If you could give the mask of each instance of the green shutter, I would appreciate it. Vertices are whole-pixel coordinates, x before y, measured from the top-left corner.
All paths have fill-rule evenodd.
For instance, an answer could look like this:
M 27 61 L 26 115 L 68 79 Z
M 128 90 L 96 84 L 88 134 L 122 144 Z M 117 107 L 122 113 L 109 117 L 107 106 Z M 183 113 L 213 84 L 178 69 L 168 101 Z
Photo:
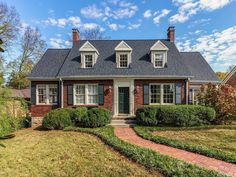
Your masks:
M 99 105 L 104 105 L 104 85 L 101 84 L 101 86 L 99 83 L 98 88 L 98 101 Z
M 181 104 L 182 102 L 182 90 L 181 92 L 182 88 L 182 83 L 176 83 L 175 86 L 175 103 L 177 104 Z
M 149 85 L 145 84 L 144 86 L 143 84 L 143 93 L 144 99 L 143 97 L 144 101 L 144 105 L 148 105 L 149 103 Z
M 31 99 L 31 104 L 34 105 L 36 104 L 36 86 L 37 85 L 33 84 L 31 86 L 31 97 L 30 101 Z
M 68 85 L 67 88 L 67 101 L 68 105 L 73 105 L 73 85 Z

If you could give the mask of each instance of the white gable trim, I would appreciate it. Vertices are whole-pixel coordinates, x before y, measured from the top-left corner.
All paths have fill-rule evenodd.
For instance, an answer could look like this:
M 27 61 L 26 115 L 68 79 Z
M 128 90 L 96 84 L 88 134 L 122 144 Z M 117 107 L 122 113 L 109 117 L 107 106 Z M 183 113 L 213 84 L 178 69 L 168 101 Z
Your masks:
M 168 47 L 166 47 L 159 39 L 150 49 L 152 51 L 166 50 L 165 51 L 169 50 Z
M 236 72 L 236 65 L 227 75 L 225 78 L 222 82 L 222 84 L 225 84 Z
M 87 41 L 80 47 L 79 51 L 82 52 L 96 52 L 99 56 L 99 53 L 97 49 L 88 41 Z
M 132 51 L 132 49 L 125 41 L 121 41 L 115 48 L 115 51 Z

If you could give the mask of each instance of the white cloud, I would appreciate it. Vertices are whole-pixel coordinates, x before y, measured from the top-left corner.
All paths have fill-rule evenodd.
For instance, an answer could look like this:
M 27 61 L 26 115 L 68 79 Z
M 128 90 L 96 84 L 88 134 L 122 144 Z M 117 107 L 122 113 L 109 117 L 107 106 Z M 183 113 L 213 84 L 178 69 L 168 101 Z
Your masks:
M 116 30 L 126 27 L 123 25 L 113 23 L 111 24 L 109 24 L 108 26 L 111 30 L 118 31 Z
M 197 51 L 201 52 L 208 62 L 210 62 L 213 64 L 214 68 L 221 67 L 221 69 L 225 69 L 227 65 L 235 65 L 236 61 L 236 26 L 234 26 L 221 31 L 214 31 L 212 34 L 204 35 L 198 38 L 194 41 L 193 40 L 189 40 L 182 42 L 178 42 L 177 44 L 180 51 Z
M 57 18 L 59 19 L 49 17 L 47 20 L 43 20 L 42 22 L 47 25 L 50 25 L 59 27 L 63 28 L 67 25 L 70 24 L 74 26 L 75 27 L 77 27 L 81 25 L 81 21 L 79 17 L 77 16 L 71 16 L 68 18 Z
M 87 30 L 92 30 L 93 29 L 100 28 L 100 26 L 98 24 L 94 23 L 85 23 L 84 25 L 83 23 L 83 28 Z
M 146 10 L 143 14 L 144 18 L 150 18 L 152 15 L 151 10 L 150 9 Z
M 130 24 L 128 27 L 129 30 L 136 29 L 140 27 L 142 25 L 139 23 L 135 24 Z
M 49 41 L 49 45 L 50 43 L 51 47 L 56 48 L 65 48 L 71 46 L 71 42 L 67 40 L 64 40 L 60 38 L 50 38 Z
M 158 13 L 160 14 L 158 15 L 157 16 L 153 18 L 153 20 L 155 24 L 159 24 L 160 23 L 160 19 L 166 16 L 170 13 L 170 10 L 166 9 L 164 9 L 160 12 L 162 13 Z
M 200 11 L 212 11 L 223 7 L 233 1 L 234 0 L 172 0 L 173 3 L 177 6 L 178 6 L 178 13 L 170 17 L 170 19 L 169 19 L 171 23 L 182 23 L 186 21 L 192 16 L 196 14 Z
M 94 19 L 101 18 L 103 15 L 102 10 L 98 8 L 97 8 L 95 4 L 92 5 L 87 7 L 85 7 L 80 10 L 81 14 L 85 16 L 86 18 L 90 18 Z
M 68 19 L 68 20 L 73 26 L 74 27 L 79 27 L 81 24 L 82 23 L 80 18 L 77 16 L 70 16 Z

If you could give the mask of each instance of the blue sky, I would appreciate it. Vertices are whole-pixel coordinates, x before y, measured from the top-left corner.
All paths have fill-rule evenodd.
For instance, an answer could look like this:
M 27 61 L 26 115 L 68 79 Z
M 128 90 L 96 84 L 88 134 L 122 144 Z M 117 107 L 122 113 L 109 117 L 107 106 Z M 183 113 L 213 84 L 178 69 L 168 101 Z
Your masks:
M 71 47 L 71 28 L 76 27 L 81 31 L 98 27 L 108 37 L 112 39 L 161 39 L 166 38 L 166 31 L 169 25 L 174 25 L 176 29 L 176 43 L 180 51 L 200 51 L 215 71 L 225 71 L 231 65 L 236 65 L 236 0 L 142 0 L 138 1 L 132 0 L 57 0 L 6 0 L 6 4 L 15 6 L 21 17 L 22 21 L 22 27 L 28 26 L 38 27 L 47 43 L 47 47 L 52 48 Z

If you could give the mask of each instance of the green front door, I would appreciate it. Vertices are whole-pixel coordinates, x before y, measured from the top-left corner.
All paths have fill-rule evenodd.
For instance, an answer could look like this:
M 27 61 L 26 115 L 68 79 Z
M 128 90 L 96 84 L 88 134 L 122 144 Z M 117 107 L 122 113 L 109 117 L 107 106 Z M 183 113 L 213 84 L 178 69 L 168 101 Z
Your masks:
M 122 114 L 129 114 L 129 87 L 119 87 L 119 113 Z

